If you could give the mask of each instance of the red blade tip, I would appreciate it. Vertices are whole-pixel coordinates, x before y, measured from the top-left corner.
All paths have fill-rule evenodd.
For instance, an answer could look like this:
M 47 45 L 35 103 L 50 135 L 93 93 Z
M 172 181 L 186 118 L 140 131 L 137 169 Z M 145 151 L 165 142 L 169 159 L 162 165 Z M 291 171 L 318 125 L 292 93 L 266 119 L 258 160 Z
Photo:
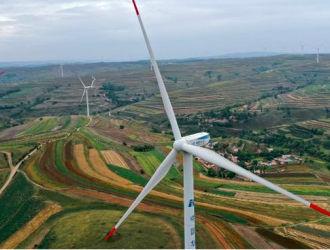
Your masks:
M 134 5 L 135 10 L 137 15 L 139 15 L 139 11 L 137 6 L 135 0 L 132 0 Z
M 115 226 L 108 234 L 105 239 L 107 242 L 109 240 L 111 236 L 115 233 L 116 229 Z
M 319 207 L 316 205 L 312 203 L 310 204 L 310 208 L 311 208 L 326 215 L 330 217 L 330 212 L 324 209 Z

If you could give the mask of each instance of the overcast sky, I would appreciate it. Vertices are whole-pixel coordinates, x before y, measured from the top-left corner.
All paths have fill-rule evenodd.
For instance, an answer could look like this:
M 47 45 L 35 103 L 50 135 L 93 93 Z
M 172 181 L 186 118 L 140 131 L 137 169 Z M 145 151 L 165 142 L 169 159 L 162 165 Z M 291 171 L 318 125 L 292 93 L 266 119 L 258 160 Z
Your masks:
M 264 51 L 275 52 L 279 51 L 290 52 L 300 52 L 300 44 L 305 45 L 305 50 L 312 52 L 313 48 L 323 44 L 323 51 L 330 51 L 330 0 L 137 0 L 141 14 L 153 45 L 157 58 L 161 59 L 194 57 L 199 56 L 210 56 L 234 53 Z M 144 59 L 148 57 L 141 32 L 130 0 L 0 0 L 0 61 L 68 60 L 133 60 Z

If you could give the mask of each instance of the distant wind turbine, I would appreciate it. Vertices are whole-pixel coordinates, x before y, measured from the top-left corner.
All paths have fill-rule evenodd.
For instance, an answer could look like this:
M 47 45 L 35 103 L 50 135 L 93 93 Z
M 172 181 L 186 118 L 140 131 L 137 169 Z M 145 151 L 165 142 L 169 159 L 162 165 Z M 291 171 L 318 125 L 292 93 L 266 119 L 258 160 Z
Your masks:
M 60 70 L 59 68 L 60 72 L 62 79 L 64 76 L 64 72 L 63 65 L 61 62 L 60 66 Z
M 94 83 L 96 79 L 94 78 L 96 77 L 92 76 L 93 80 L 91 85 L 90 86 L 86 86 L 80 77 L 79 75 L 78 77 L 84 88 L 84 91 L 80 102 L 82 102 L 83 99 L 86 94 L 86 98 L 87 112 L 87 117 L 90 117 L 89 103 L 88 94 L 88 90 L 93 88 Z
M 177 156 L 183 153 L 183 166 L 184 218 L 185 249 L 195 249 L 196 245 L 195 236 L 196 236 L 195 219 L 194 183 L 193 164 L 193 155 L 215 165 L 245 177 L 267 187 L 272 190 L 282 194 L 308 207 L 330 216 L 329 212 L 306 200 L 264 179 L 237 165 L 211 150 L 202 147 L 210 141 L 210 135 L 207 133 L 200 133 L 184 137 L 182 137 L 171 102 L 164 83 L 148 37 L 138 9 L 134 0 L 132 0 L 135 8 L 145 41 L 150 55 L 164 107 L 172 129 L 175 140 L 172 150 L 161 164 L 137 198 L 118 222 L 107 235 L 105 239 L 108 240 L 126 219 L 141 202 L 152 189 L 154 189 L 167 174 L 176 160 Z
M 320 52 L 321 46 L 319 47 L 315 47 L 315 48 L 317 51 L 317 55 L 316 62 L 319 63 L 320 61 Z
M 304 56 L 304 49 L 305 47 L 302 43 L 301 45 L 301 56 Z

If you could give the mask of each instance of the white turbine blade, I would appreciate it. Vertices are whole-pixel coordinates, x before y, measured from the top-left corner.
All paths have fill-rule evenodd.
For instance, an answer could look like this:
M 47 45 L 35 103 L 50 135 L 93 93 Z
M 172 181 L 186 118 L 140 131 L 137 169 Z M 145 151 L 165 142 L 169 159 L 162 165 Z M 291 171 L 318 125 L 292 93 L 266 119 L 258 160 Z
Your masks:
M 168 156 L 165 159 L 144 188 L 137 198 L 123 216 L 115 226 L 109 233 L 104 240 L 108 240 L 118 228 L 131 213 L 152 189 L 166 176 L 175 160 L 178 154 L 176 150 L 172 150 Z
M 82 100 L 80 101 L 81 103 L 83 99 L 86 92 L 86 89 L 84 89 L 81 99 Z
M 92 75 L 93 80 L 91 86 L 92 88 L 94 84 L 94 83 L 96 80 L 97 79 L 93 76 Z
M 330 216 L 330 212 L 329 212 L 302 198 L 264 179 L 242 168 L 223 157 L 213 151 L 207 149 L 186 144 L 183 144 L 182 149 L 184 151 L 192 154 L 206 161 L 214 164 L 225 169 L 233 172 L 237 174 L 245 177 L 271 189 L 288 197 L 313 209 L 329 216 Z
M 171 103 L 164 83 L 157 63 L 154 54 L 148 37 L 137 6 L 135 2 L 135 0 L 132 0 L 134 5 L 143 34 L 146 43 L 150 56 L 152 64 L 157 80 L 161 95 L 165 109 L 167 115 L 169 119 L 173 132 L 175 139 L 176 140 L 177 140 L 181 139 L 181 135 L 177 122 L 173 108 Z
M 80 81 L 84 87 L 85 89 L 86 87 L 84 83 L 78 74 L 78 77 Z

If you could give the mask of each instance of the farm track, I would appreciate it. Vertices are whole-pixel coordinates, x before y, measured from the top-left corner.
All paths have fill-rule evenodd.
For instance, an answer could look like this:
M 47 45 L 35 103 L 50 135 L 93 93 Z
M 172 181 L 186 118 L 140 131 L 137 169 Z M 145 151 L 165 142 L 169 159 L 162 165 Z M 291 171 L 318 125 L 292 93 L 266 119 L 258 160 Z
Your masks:
M 30 235 L 36 230 L 50 217 L 54 214 L 58 213 L 58 212 L 62 211 L 62 207 L 58 205 L 54 204 L 50 204 L 45 208 L 37 215 L 9 238 L 4 242 L 0 245 L 1 250 L 2 249 L 14 249 Z
M 234 248 L 231 243 L 227 240 L 226 236 L 224 235 L 219 227 L 209 220 L 203 217 L 199 216 L 196 218 L 204 225 L 205 225 L 212 234 L 216 239 L 219 244 L 220 244 L 222 250 L 223 249 L 234 249 Z

